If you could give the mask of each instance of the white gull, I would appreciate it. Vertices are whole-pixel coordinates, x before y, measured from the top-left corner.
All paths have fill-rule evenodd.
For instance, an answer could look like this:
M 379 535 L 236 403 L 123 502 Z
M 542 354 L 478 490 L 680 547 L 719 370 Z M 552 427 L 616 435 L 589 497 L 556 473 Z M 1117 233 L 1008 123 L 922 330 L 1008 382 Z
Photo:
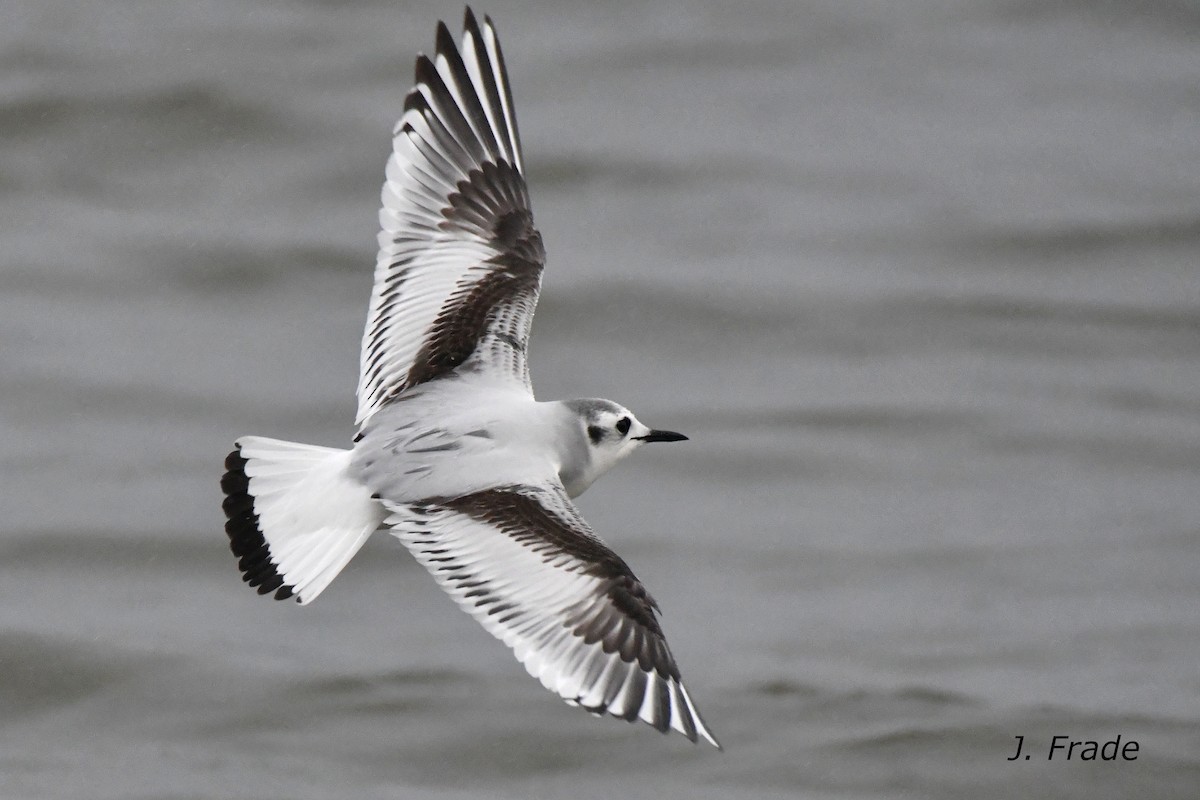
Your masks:
M 227 534 L 245 580 L 260 593 L 311 603 L 377 529 L 396 535 L 459 605 L 505 645 L 541 684 L 573 705 L 716 743 L 686 690 L 659 623 L 656 603 L 625 562 L 596 536 L 570 500 L 644 443 L 684 440 L 681 434 L 649 428 L 616 402 L 597 399 L 537 402 L 532 393 L 525 351 L 545 260 L 541 237 L 533 225 L 521 148 L 504 61 L 491 19 L 480 23 L 467 8 L 460 48 L 439 22 L 435 56 L 418 56 L 415 81 L 396 129 L 382 194 L 380 246 L 360 362 L 358 434 L 350 451 L 249 436 L 238 439 L 222 480 Z

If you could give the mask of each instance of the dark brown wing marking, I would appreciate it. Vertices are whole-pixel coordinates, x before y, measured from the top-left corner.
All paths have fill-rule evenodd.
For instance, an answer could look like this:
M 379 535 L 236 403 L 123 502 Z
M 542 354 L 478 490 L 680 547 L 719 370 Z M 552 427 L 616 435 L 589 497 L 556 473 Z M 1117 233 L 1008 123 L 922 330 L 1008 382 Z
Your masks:
M 443 376 L 466 362 L 482 346 L 502 344 L 516 351 L 522 362 L 527 323 L 537 299 L 545 255 L 540 234 L 532 225 L 532 214 L 528 210 L 524 182 L 514 168 L 503 162 L 499 165 L 490 163 L 471 173 L 471 180 L 461 182 L 443 212 L 442 226 L 489 238 L 501 253 L 476 268 L 487 273 L 481 278 L 462 284 L 443 306 L 399 391 Z M 527 309 L 527 313 L 516 314 L 509 325 L 502 325 L 500 310 Z
M 601 541 L 580 528 L 583 520 L 565 520 L 543 506 L 535 497 L 514 490 L 492 489 L 460 497 L 433 502 L 492 526 L 559 567 L 605 579 L 603 595 L 608 602 L 594 602 L 586 605 L 564 624 L 587 643 L 602 641 L 606 652 L 620 652 L 625 661 L 638 661 L 644 669 L 653 668 L 664 676 L 679 678 L 679 671 L 667 648 L 657 616 L 658 605 L 625 562 Z M 632 626 L 620 624 L 622 616 L 633 622 Z

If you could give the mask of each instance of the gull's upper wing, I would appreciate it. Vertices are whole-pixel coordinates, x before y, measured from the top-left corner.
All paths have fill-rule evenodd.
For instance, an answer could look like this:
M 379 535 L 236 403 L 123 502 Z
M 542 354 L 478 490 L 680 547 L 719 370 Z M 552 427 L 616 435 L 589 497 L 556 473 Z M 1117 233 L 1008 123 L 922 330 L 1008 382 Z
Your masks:
M 460 606 L 509 647 L 532 675 L 568 702 L 597 714 L 606 713 L 631 721 L 639 718 L 663 732 L 673 728 L 695 742 L 698 734 L 719 748 L 685 688 L 656 616 L 657 605 L 623 560 L 600 541 L 580 516 L 560 484 L 495 488 L 455 498 L 433 498 L 413 506 L 382 500 L 392 514 L 384 521 Z
M 461 368 L 495 373 L 529 385 L 525 351 L 545 259 L 541 238 L 533 225 L 515 116 L 503 58 L 493 25 L 487 17 L 481 28 L 470 9 L 466 11 L 461 52 L 444 24 L 439 22 L 435 58 L 417 57 L 416 84 L 406 98 L 405 111 L 397 125 L 382 194 L 380 248 L 361 355 L 357 421 L 362 422 L 405 389 Z

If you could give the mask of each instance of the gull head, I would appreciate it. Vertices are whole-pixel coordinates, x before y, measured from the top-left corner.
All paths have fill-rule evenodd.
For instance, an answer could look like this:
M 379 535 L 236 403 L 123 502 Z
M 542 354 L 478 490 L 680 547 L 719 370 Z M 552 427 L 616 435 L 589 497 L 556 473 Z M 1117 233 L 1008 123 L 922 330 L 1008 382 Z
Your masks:
M 672 442 L 688 440 L 686 436 L 672 431 L 653 429 L 643 424 L 627 408 L 608 400 L 598 399 L 568 400 L 563 405 L 569 410 L 568 425 L 573 428 L 570 438 L 572 443 L 563 459 L 563 468 L 560 475 L 570 495 L 574 497 L 581 493 L 597 478 L 642 445 L 651 442 Z

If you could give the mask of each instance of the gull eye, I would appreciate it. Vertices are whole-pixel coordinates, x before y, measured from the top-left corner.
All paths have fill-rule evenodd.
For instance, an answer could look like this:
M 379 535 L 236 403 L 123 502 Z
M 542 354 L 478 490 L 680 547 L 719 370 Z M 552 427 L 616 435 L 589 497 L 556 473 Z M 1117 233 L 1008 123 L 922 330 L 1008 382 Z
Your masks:
M 623 437 L 630 429 L 631 425 L 631 421 L 629 417 L 622 417 L 616 424 L 616 428 Z

